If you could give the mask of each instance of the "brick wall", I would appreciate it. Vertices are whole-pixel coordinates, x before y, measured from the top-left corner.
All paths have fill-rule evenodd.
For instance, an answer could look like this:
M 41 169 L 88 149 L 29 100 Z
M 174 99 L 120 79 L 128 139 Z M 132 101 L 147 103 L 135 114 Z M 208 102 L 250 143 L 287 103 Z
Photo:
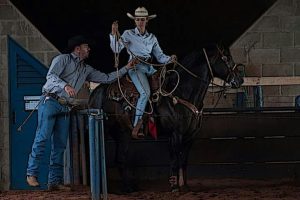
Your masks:
M 9 171 L 9 109 L 9 105 L 8 98 L 9 94 L 8 87 L 8 70 L 7 39 L 7 35 L 13 38 L 39 60 L 47 66 L 54 55 L 60 53 L 27 19 L 21 14 L 11 2 L 7 0 L 0 0 L 0 190 L 8 190 L 10 182 Z
M 279 0 L 265 13 L 237 40 L 232 44 L 231 48 L 235 61 L 246 65 L 245 72 L 246 76 L 257 76 L 261 77 L 274 76 L 299 76 L 300 72 L 300 5 L 300 0 Z M 264 106 L 294 106 L 294 100 L 296 96 L 300 94 L 300 85 L 292 85 L 290 86 L 263 86 L 263 90 Z M 244 88 L 247 93 L 249 106 L 253 105 L 252 87 Z

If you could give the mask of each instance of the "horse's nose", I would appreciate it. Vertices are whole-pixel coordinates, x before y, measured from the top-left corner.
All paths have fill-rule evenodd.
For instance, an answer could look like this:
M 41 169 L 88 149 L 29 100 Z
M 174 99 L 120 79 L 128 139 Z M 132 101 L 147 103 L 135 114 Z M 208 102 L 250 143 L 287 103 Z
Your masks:
M 242 78 L 240 78 L 240 84 L 241 86 L 244 82 L 244 79 Z
M 237 77 L 235 79 L 234 77 L 230 83 L 231 87 L 231 88 L 236 89 L 240 87 L 243 83 L 244 82 L 243 78 Z

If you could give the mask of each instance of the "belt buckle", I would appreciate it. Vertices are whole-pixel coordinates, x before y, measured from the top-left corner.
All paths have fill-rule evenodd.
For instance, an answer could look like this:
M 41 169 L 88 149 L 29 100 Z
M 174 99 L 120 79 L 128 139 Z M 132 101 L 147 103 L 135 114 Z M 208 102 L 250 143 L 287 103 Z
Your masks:
M 59 96 L 53 93 L 50 93 L 50 96 L 56 100 L 60 99 L 59 98 Z
M 68 103 L 66 99 L 64 98 L 60 98 L 58 97 L 57 101 L 62 105 L 68 105 Z

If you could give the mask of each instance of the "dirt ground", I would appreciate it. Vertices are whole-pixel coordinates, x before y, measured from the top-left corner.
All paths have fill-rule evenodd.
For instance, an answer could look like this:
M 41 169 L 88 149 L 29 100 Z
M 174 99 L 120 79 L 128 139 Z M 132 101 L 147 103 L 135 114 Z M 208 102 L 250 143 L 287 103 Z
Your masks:
M 293 200 L 300 199 L 300 186 L 295 185 L 291 180 L 255 180 L 233 179 L 213 179 L 197 180 L 189 180 L 190 190 L 191 191 L 183 193 L 173 193 L 169 192 L 169 187 L 161 181 L 157 182 L 140 183 L 141 191 L 125 195 L 118 194 L 118 191 L 108 185 L 109 190 L 108 199 L 113 200 L 130 200 L 135 199 L 140 200 L 144 199 L 159 200 L 233 200 L 231 199 L 240 200 L 252 200 L 256 199 L 271 200 Z M 91 198 L 89 187 L 79 186 L 75 186 L 73 191 L 67 192 L 30 191 L 10 191 L 0 192 L 0 200 L 14 200 L 18 199 L 23 200 L 42 200 L 46 199 L 57 200 L 87 200 Z

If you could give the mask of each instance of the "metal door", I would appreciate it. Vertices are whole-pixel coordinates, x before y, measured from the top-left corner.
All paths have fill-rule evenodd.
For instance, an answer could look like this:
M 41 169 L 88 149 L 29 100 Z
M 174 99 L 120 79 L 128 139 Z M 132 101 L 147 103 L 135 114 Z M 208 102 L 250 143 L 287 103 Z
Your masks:
M 8 37 L 9 65 L 9 86 L 10 98 L 9 102 L 10 108 L 9 107 L 10 125 L 10 167 L 11 189 L 30 189 L 26 182 L 26 171 L 28 158 L 34 138 L 37 124 L 37 111 L 35 111 L 27 123 L 23 126 L 21 131 L 17 130 L 20 125 L 23 121 L 30 113 L 38 102 L 39 97 L 41 94 L 41 89 L 46 80 L 47 68 L 24 49 L 15 41 L 12 38 Z M 49 157 L 49 141 L 46 150 L 46 154 L 44 158 L 41 162 L 39 180 L 42 187 L 39 189 L 45 189 L 47 180 Z

